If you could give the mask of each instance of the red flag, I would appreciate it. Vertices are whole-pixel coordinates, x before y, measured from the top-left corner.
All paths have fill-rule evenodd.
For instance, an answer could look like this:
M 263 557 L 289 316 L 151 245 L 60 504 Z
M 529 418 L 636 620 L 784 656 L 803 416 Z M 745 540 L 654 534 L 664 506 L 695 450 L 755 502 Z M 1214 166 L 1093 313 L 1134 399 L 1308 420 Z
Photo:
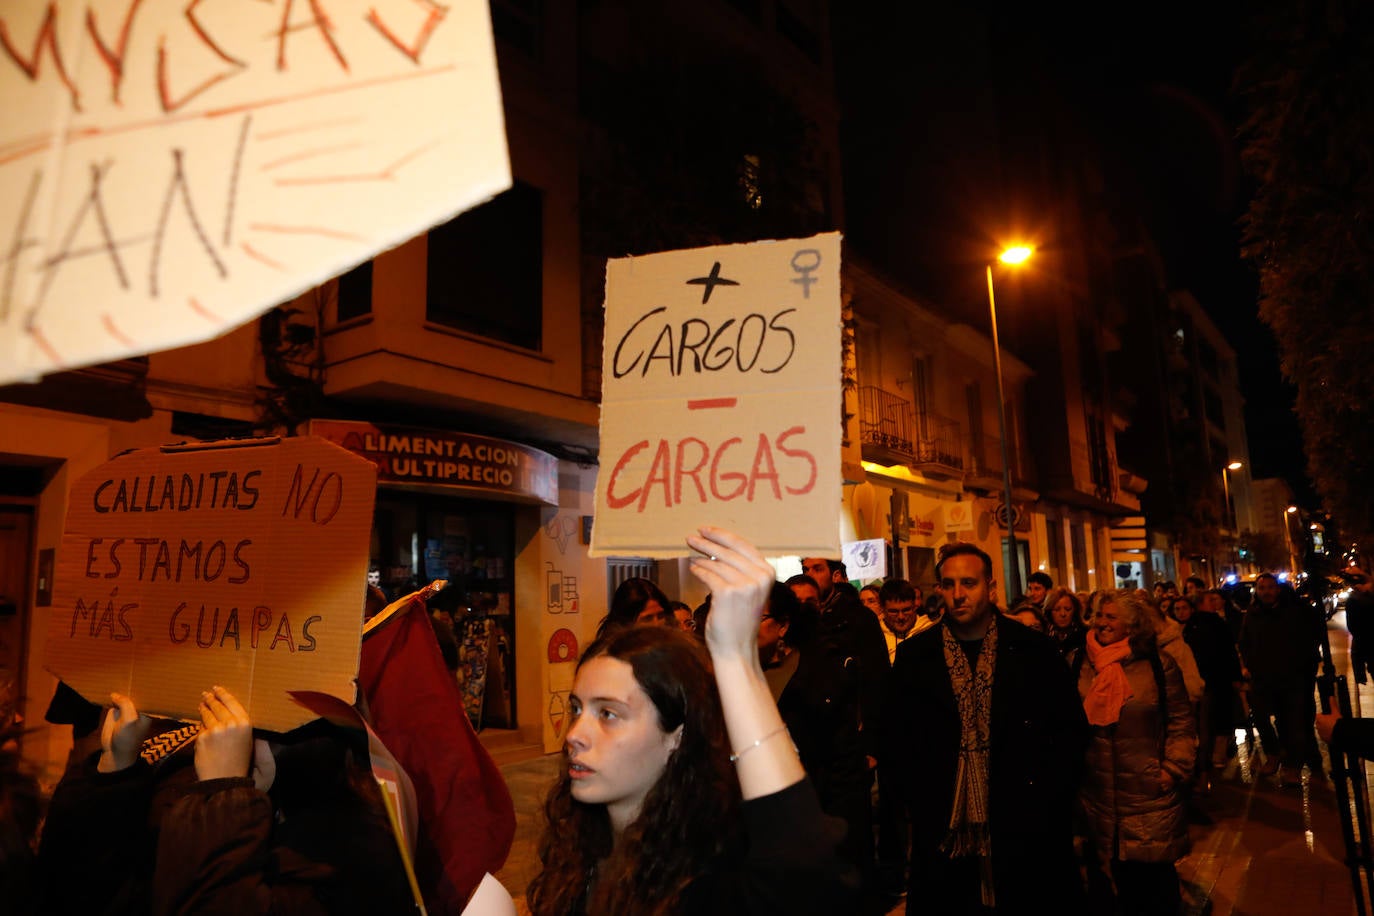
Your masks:
M 455 678 L 445 666 L 425 605 L 432 586 L 394 603 L 368 623 L 362 646 L 359 683 L 367 702 L 374 730 L 413 781 L 419 810 L 419 835 L 416 852 L 416 871 L 430 912 L 459 914 L 486 873 L 499 871 L 511 848 L 515 827 L 514 805 L 503 778 L 469 722 Z

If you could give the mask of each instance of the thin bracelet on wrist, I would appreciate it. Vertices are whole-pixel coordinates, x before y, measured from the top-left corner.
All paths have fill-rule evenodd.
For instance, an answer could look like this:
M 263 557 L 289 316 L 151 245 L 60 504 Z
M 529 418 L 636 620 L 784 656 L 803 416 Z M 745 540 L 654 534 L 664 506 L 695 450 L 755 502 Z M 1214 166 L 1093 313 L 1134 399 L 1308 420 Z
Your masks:
M 784 725 L 758 739 L 751 744 L 738 751 L 731 753 L 729 759 L 732 764 L 737 762 L 741 757 L 777 736 L 786 733 L 790 739 L 790 732 L 788 732 L 787 726 Z M 795 742 L 792 748 L 796 751 Z

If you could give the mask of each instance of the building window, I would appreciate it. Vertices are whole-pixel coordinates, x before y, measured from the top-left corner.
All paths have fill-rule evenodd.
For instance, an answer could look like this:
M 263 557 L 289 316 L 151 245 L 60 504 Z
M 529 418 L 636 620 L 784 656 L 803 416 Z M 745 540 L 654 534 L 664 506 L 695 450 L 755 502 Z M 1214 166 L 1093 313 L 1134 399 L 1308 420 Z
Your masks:
M 1063 586 L 1066 581 L 1064 573 L 1063 538 L 1063 523 L 1057 519 L 1046 519 L 1046 530 L 1047 563 L 1051 577 L 1056 584 Z
M 1203 370 L 1213 379 L 1219 379 L 1219 359 L 1216 350 L 1205 340 L 1199 338 L 1198 345 L 1199 361 Z
M 727 4 L 737 10 L 752 22 L 756 23 L 760 23 L 762 19 L 762 12 L 760 0 L 726 0 Z
M 338 289 L 336 311 L 336 322 L 340 323 L 370 314 L 372 310 L 373 261 L 369 260 L 338 277 Z
M 969 422 L 969 440 L 971 456 L 974 467 L 978 473 L 988 474 L 992 466 L 988 456 L 989 445 L 984 434 L 983 412 L 980 385 L 975 381 L 966 385 L 966 397 Z
M 1113 487 L 1111 468 L 1111 458 L 1107 446 L 1106 429 L 1102 419 L 1090 414 L 1087 418 L 1087 426 L 1091 480 L 1100 495 L 1104 498 L 1111 498 Z
M 1205 389 L 1203 395 L 1204 407 L 1208 420 L 1224 431 L 1226 425 L 1221 398 L 1213 391 Z
M 430 322 L 536 351 L 542 347 L 542 192 L 518 181 L 512 188 L 489 202 L 431 230 L 428 236 L 426 318 Z
M 818 27 L 818 15 L 816 9 L 810 3 L 799 3 L 795 0 L 782 0 L 777 9 L 777 30 L 813 62 L 819 63 L 821 59 L 821 46 Z M 796 9 L 800 6 L 808 7 L 805 9 Z
M 758 156 L 753 154 L 745 154 L 741 162 L 739 182 L 744 201 L 750 209 L 757 210 L 762 207 L 762 197 L 760 185 L 760 161 Z
M 642 578 L 657 583 L 658 579 L 657 562 L 653 559 L 637 557 L 609 557 L 607 561 L 607 597 L 606 606 L 608 610 L 612 605 L 615 592 L 622 583 L 631 578 Z
M 1072 521 L 1070 527 L 1070 534 L 1073 568 L 1073 584 L 1066 581 L 1059 584 L 1068 587 L 1081 588 L 1086 587 L 1088 581 L 1087 572 L 1089 567 L 1084 534 L 1083 525 Z
M 929 359 L 923 356 L 913 356 L 911 367 L 912 395 L 916 415 L 917 437 L 928 441 L 931 437 L 930 421 L 929 417 L 931 400 L 930 396 Z

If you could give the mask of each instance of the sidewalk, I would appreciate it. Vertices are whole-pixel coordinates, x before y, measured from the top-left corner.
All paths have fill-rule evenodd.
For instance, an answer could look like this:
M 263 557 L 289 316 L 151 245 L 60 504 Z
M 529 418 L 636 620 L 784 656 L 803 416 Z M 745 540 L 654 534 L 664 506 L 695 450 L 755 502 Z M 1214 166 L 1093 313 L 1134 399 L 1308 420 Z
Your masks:
M 1306 780 L 1302 787 L 1279 787 L 1276 776 L 1261 776 L 1254 771 L 1263 754 L 1242 740 L 1230 765 L 1214 778 L 1213 792 L 1197 805 L 1212 822 L 1192 826 L 1193 851 L 1178 863 L 1189 914 L 1220 916 L 1293 916 L 1299 914 L 1350 916 L 1356 912 L 1351 873 L 1344 863 L 1345 851 L 1332 781 L 1318 774 Z M 1328 635 L 1337 674 L 1348 674 L 1348 637 L 1341 614 L 1328 624 Z M 1358 713 L 1362 700 L 1374 709 L 1374 691 L 1367 685 L 1351 698 Z
M 1228 768 L 1214 775 L 1214 791 L 1197 806 L 1210 822 L 1192 825 L 1193 851 L 1178 863 L 1188 914 L 1220 916 L 1354 916 L 1356 909 L 1350 873 L 1346 867 L 1334 789 L 1329 781 L 1316 776 L 1301 788 L 1279 786 L 1275 777 L 1259 776 L 1252 767 L 1261 755 L 1243 743 Z M 515 801 L 517 820 L 515 843 L 505 866 L 496 876 L 517 900 L 518 911 L 524 915 L 524 888 L 539 870 L 537 851 L 543 797 L 561 762 L 561 755 L 555 754 L 501 767 Z M 1348 637 L 1340 613 L 1328 627 L 1337 673 L 1348 674 Z M 1368 707 L 1374 715 L 1374 685 L 1364 685 L 1351 697 L 1357 711 Z

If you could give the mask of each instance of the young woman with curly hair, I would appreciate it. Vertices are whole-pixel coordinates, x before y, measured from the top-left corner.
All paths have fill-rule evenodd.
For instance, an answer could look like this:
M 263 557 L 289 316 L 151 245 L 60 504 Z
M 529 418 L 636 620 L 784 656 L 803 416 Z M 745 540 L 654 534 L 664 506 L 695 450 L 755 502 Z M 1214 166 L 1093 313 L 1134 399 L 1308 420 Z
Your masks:
M 565 738 L 567 763 L 544 803 L 547 823 L 539 849 L 544 868 L 527 889 L 528 904 L 534 916 L 577 914 L 785 913 L 834 912 L 844 904 L 841 870 L 835 859 L 836 824 L 824 816 L 772 698 L 759 661 L 756 636 L 774 578 L 773 570 L 750 544 L 730 532 L 706 527 L 687 544 L 704 555 L 691 560 L 693 572 L 710 588 L 712 602 L 702 643 L 667 626 L 611 630 L 591 645 L 580 660 L 570 701 L 571 720 Z

